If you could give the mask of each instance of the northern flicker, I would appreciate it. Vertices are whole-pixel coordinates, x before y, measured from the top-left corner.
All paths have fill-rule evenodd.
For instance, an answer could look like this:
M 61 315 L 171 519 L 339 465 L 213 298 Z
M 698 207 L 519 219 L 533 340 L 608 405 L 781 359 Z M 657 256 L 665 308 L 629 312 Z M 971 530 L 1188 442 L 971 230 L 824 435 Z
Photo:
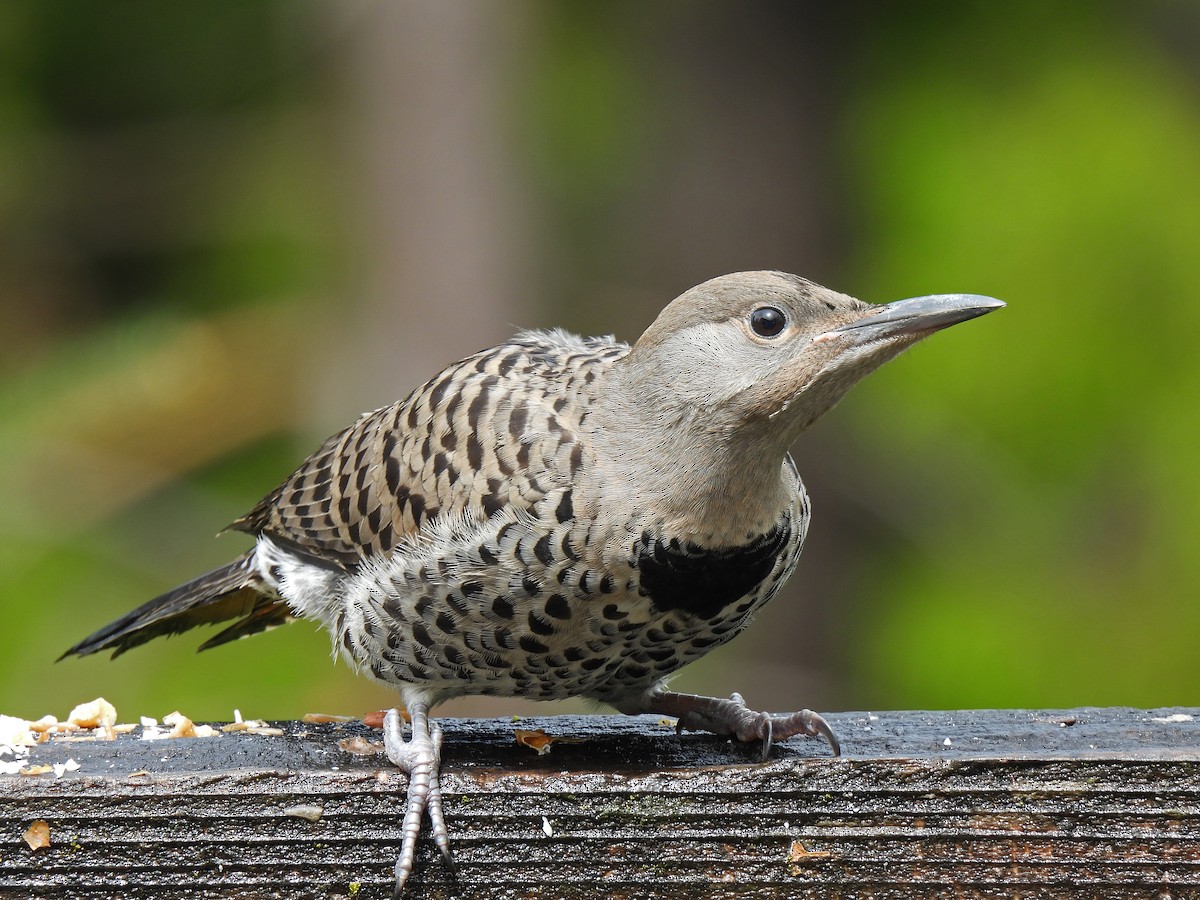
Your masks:
M 233 527 L 256 538 L 255 546 L 230 563 L 152 600 L 72 647 L 65 655 L 111 650 L 115 656 L 154 637 L 232 618 L 201 650 L 304 616 L 322 622 L 348 664 L 398 689 L 412 721 L 408 740 L 394 709 L 385 718 L 384 741 L 388 758 L 410 775 L 396 876 L 397 893 L 412 871 L 416 840 L 426 814 L 443 857 L 451 859 L 438 779 L 442 734 L 428 710 L 453 696 L 480 694 L 546 699 L 585 696 L 627 712 L 677 716 L 679 726 L 760 743 L 764 759 L 772 743 L 796 735 L 822 735 L 838 753 L 838 742 L 824 718 L 809 710 L 779 716 L 750 710 L 737 693 L 724 700 L 671 692 L 665 682 L 678 669 L 737 636 L 794 571 L 809 524 L 810 503 L 787 448 L 858 380 L 928 334 L 1004 306 L 988 297 L 952 293 L 873 306 L 786 273 L 761 271 L 718 276 L 670 303 L 632 347 L 608 337 L 583 339 L 561 331 L 529 331 L 451 365 L 401 402 L 370 412 L 329 440 Z

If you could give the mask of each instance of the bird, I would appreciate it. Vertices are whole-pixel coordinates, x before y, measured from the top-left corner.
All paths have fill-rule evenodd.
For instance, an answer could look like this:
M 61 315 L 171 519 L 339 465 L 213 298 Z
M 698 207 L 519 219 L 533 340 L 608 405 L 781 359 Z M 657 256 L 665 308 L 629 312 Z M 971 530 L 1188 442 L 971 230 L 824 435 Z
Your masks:
M 253 537 L 254 546 L 229 563 L 157 597 L 72 646 L 63 657 L 111 650 L 114 657 L 153 638 L 233 620 L 199 647 L 204 650 L 299 618 L 316 620 L 329 631 L 334 648 L 354 669 L 397 689 L 409 719 L 407 736 L 398 708 L 385 713 L 384 754 L 409 776 L 394 883 L 397 896 L 413 871 L 416 845 L 427 816 L 435 846 L 453 868 L 439 778 L 443 732 L 429 711 L 452 697 L 486 695 L 539 699 L 588 698 L 629 714 L 653 713 L 677 718 L 677 730 L 702 730 L 758 746 L 765 760 L 773 743 L 795 736 L 822 736 L 837 756 L 840 742 L 825 718 L 807 708 L 787 715 L 754 711 L 738 693 L 721 699 L 671 691 L 669 676 L 740 634 L 795 570 L 810 521 L 810 501 L 788 448 L 859 380 L 925 336 L 1005 306 L 1001 300 L 972 294 L 942 294 L 872 305 L 782 271 L 751 271 L 718 276 L 672 300 L 632 346 L 608 337 L 580 338 L 561 329 L 528 331 L 452 364 L 397 403 L 369 412 L 331 438 L 230 528 Z

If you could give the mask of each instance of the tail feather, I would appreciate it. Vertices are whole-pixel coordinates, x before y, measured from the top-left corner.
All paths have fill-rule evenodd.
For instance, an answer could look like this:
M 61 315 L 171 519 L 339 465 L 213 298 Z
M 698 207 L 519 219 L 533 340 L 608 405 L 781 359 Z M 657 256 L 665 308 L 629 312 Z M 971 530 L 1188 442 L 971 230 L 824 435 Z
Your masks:
M 236 618 L 241 620 L 202 645 L 202 649 L 291 620 L 286 605 L 263 584 L 252 564 L 253 550 L 228 564 L 203 575 L 155 598 L 87 637 L 66 651 L 60 659 L 73 655 L 82 656 L 111 648 L 113 658 L 130 649 L 161 635 L 178 634 L 197 626 Z
M 200 645 L 199 650 L 206 650 L 225 643 L 277 627 L 294 621 L 295 617 L 285 602 L 259 594 L 256 605 L 247 614 Z

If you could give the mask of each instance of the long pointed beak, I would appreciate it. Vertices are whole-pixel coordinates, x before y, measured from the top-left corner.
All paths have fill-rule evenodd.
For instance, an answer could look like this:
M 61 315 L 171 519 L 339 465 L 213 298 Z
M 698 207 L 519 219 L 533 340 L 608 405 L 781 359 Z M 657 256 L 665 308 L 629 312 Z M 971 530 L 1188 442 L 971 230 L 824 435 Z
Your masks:
M 819 335 L 813 340 L 820 341 L 844 335 L 852 336 L 856 345 L 877 340 L 911 334 L 932 332 L 988 313 L 1007 305 L 1002 301 L 986 296 L 966 294 L 945 294 L 926 296 L 898 301 L 877 307 L 862 318 Z

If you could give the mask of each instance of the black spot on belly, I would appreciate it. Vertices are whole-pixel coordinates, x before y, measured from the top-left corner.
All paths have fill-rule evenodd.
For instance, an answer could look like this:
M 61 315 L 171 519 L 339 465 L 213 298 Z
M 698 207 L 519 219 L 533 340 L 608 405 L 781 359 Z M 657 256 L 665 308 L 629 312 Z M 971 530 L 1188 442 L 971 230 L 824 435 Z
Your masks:
M 567 620 L 571 618 L 571 607 L 569 601 L 561 594 L 552 594 L 547 600 L 544 608 L 547 615 L 553 618 L 563 620 Z
M 522 635 L 519 639 L 518 643 L 521 648 L 531 654 L 543 654 L 549 651 L 549 647 L 545 644 L 529 635 Z
M 563 492 L 558 505 L 555 511 L 556 520 L 560 523 L 565 523 L 569 521 L 574 517 L 572 491 L 568 490 Z
M 555 633 L 555 629 L 553 625 L 541 619 L 538 615 L 531 611 L 527 618 L 530 630 L 535 634 L 544 635 L 550 635 Z
M 784 522 L 743 546 L 720 548 L 704 548 L 687 542 L 665 541 L 644 533 L 634 545 L 633 551 L 642 590 L 648 594 L 655 608 L 661 611 L 678 610 L 706 619 L 713 618 L 722 610 L 755 589 L 773 569 L 778 556 L 791 537 L 790 523 Z
M 416 641 L 423 646 L 428 647 L 433 647 L 434 641 L 426 628 L 421 622 L 414 622 L 411 626 L 411 633 Z
M 635 682 L 640 681 L 646 677 L 649 673 L 649 669 L 642 665 L 628 664 L 621 669 L 621 675 Z

